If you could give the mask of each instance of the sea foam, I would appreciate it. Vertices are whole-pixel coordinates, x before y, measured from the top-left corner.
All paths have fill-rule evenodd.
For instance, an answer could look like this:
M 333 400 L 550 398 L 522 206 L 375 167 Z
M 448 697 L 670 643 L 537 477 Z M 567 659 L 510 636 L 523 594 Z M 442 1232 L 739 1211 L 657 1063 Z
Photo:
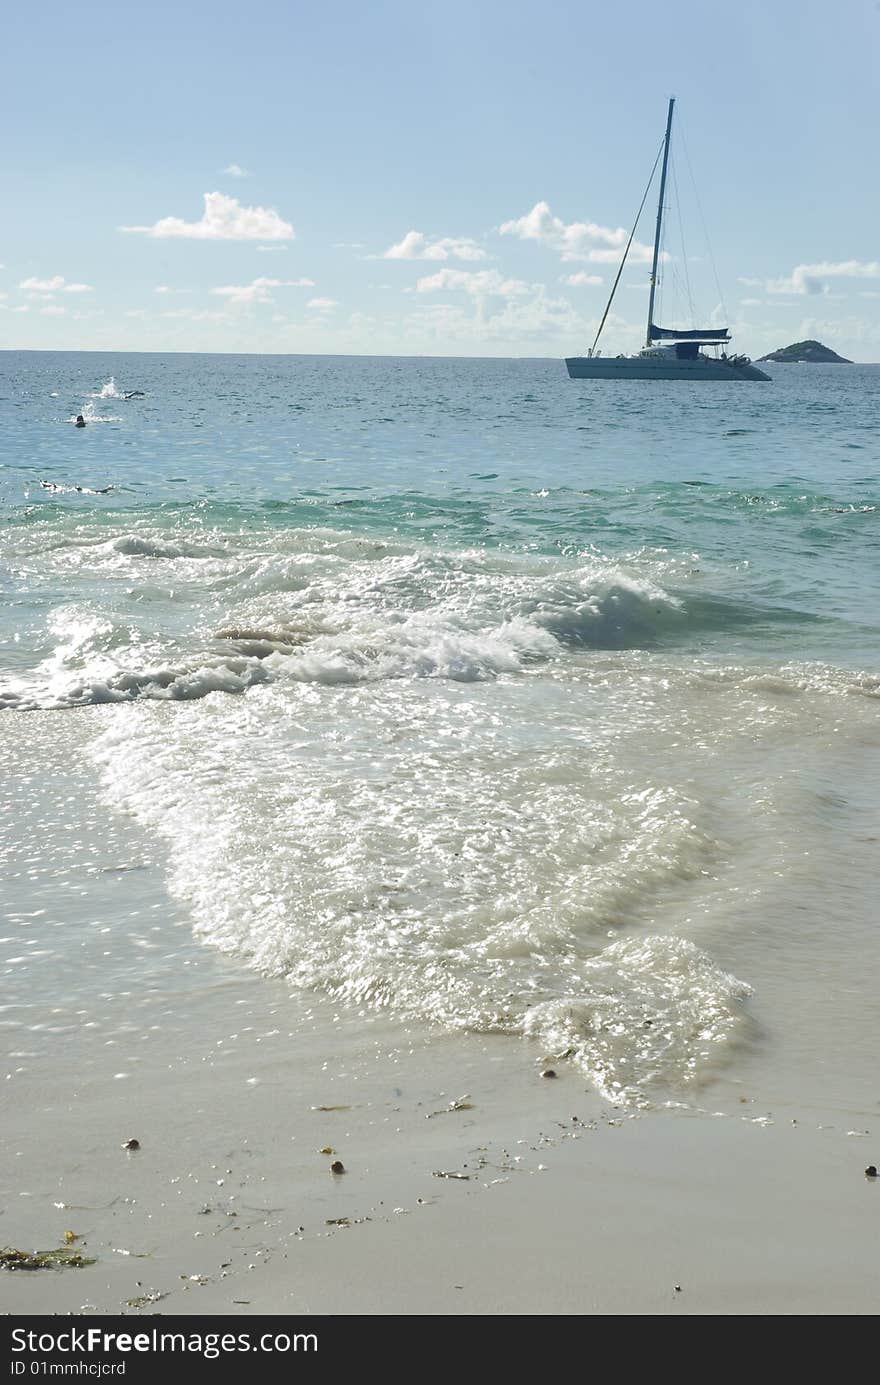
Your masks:
M 197 707 L 142 705 L 108 725 L 95 748 L 109 796 L 164 838 L 172 885 L 205 941 L 299 988 L 320 989 L 352 1005 L 384 1008 L 404 1019 L 456 1030 L 497 1031 L 528 1036 L 546 1056 L 570 1057 L 609 1098 L 642 1103 L 655 1088 L 699 1080 L 747 1028 L 746 987 L 725 974 L 698 948 L 650 925 L 667 894 L 688 893 L 712 872 L 718 851 L 696 799 L 635 769 L 632 755 L 615 758 L 599 736 L 588 748 L 578 709 L 564 684 L 522 704 L 513 683 L 487 697 L 489 686 L 423 680 L 417 684 L 316 685 L 266 684 L 235 705 L 212 697 Z M 522 725 L 530 705 L 542 720 Z M 640 718 L 616 735 L 634 737 Z

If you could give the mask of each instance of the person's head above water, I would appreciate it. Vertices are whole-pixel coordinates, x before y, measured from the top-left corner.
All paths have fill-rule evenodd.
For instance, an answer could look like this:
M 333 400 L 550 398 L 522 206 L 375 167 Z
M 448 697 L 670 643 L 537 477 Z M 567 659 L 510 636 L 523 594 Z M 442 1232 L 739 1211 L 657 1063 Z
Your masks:
M 80 427 L 85 427 L 86 425 L 85 420 L 82 414 L 78 414 L 75 421 L 75 426 Z

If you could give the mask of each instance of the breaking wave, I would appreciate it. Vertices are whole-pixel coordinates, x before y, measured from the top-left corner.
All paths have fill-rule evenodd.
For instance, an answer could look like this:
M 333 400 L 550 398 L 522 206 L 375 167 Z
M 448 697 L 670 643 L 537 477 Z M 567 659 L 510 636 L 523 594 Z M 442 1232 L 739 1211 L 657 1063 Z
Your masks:
M 664 586 L 662 568 L 639 559 L 634 565 L 490 554 L 482 551 L 436 552 L 307 531 L 289 534 L 273 553 L 242 543 L 239 536 L 211 530 L 186 534 L 142 528 L 107 536 L 106 531 L 83 525 L 62 541 L 30 536 L 18 559 L 47 580 L 67 580 L 71 572 L 110 583 L 105 602 L 56 608 L 46 622 L 54 641 L 51 652 L 24 677 L 0 690 L 0 708 L 28 710 L 150 699 L 189 701 L 220 691 L 237 695 L 261 683 L 350 686 L 426 678 L 472 684 L 525 674 L 579 654 L 698 645 L 701 634 L 770 619 L 798 619 L 797 613 L 750 607 L 731 598 Z M 181 629 L 181 607 L 190 614 Z
M 166 708 L 144 705 L 109 724 L 94 748 L 110 798 L 163 838 L 169 854 L 172 885 L 205 942 L 299 988 L 321 990 L 353 1006 L 386 1009 L 401 1018 L 454 1029 L 528 1036 L 546 1056 L 574 1062 L 612 1100 L 643 1103 L 654 1089 L 699 1081 L 748 1030 L 746 986 L 724 973 L 698 948 L 649 925 L 666 894 L 692 888 L 710 871 L 718 851 L 696 800 L 599 755 L 585 774 L 584 747 L 573 730 L 544 735 L 535 750 L 499 728 L 495 699 L 472 708 L 464 739 L 458 701 L 448 695 L 387 703 L 374 688 L 357 704 L 337 702 L 334 694 L 303 700 L 265 686 L 249 701 L 180 708 L 169 721 Z

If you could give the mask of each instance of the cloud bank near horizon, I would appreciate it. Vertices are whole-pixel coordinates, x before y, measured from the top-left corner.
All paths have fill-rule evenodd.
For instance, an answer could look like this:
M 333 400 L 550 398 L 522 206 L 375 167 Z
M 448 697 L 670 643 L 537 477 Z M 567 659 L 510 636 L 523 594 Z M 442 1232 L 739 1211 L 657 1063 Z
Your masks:
M 806 263 L 796 265 L 789 276 L 767 281 L 766 292 L 776 295 L 818 295 L 829 292 L 829 286 L 825 281 L 829 278 L 880 278 L 880 261 L 865 262 L 852 259 L 847 261 Z
M 250 284 L 220 286 L 210 289 L 213 295 L 225 297 L 230 305 L 247 305 L 257 303 L 269 303 L 273 301 L 268 291 L 272 289 L 314 287 L 314 281 L 308 278 L 286 281 L 264 276 L 256 277 Z

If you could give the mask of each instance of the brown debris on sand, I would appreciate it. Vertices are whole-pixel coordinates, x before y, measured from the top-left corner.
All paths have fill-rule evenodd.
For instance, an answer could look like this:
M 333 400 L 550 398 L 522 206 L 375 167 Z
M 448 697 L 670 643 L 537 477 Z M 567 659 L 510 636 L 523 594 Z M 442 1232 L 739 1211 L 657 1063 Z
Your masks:
M 11 1247 L 0 1248 L 0 1268 L 15 1271 L 23 1270 L 32 1271 L 45 1269 L 80 1268 L 97 1263 L 94 1259 L 63 1248 L 46 1251 L 25 1251 Z

